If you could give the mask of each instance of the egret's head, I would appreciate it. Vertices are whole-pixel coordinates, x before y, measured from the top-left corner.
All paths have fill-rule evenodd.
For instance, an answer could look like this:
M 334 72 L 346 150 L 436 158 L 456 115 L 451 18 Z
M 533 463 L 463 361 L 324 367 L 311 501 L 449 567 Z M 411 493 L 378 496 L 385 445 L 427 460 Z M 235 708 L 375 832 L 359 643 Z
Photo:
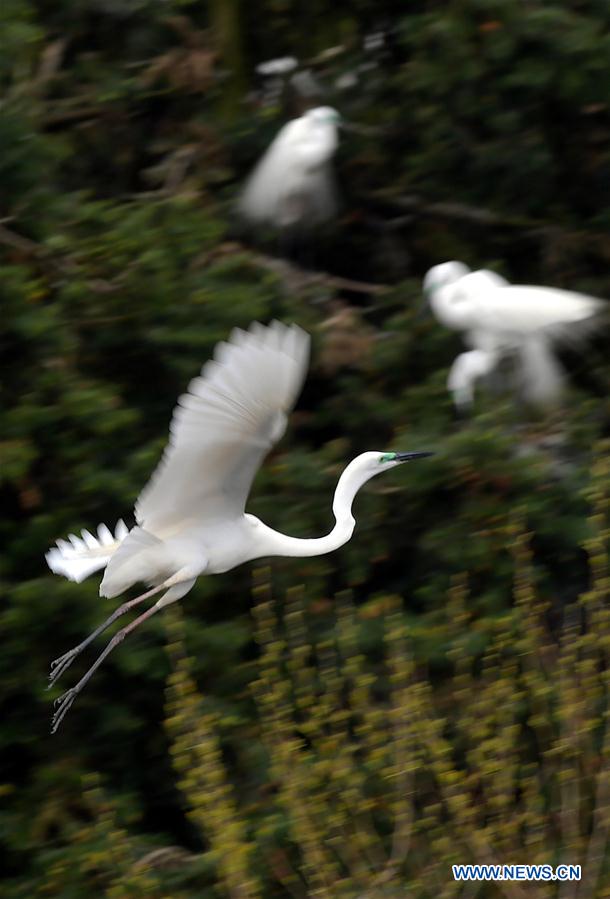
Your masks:
M 432 456 L 434 453 L 430 451 L 419 451 L 415 452 L 397 452 L 373 453 L 372 455 L 376 456 L 376 465 L 381 467 L 394 466 L 419 459 Z
M 435 455 L 431 452 L 388 452 L 370 451 L 361 454 L 351 461 L 344 471 L 339 481 L 333 502 L 333 511 L 338 521 L 344 516 L 346 507 L 349 509 L 356 493 L 365 483 L 375 476 L 406 462 Z
M 354 469 L 354 473 L 358 472 L 362 477 L 362 483 L 374 476 L 404 463 L 427 457 L 434 455 L 434 452 L 388 452 L 371 451 L 360 454 L 348 467 Z
M 450 261 L 432 267 L 427 273 L 423 282 L 423 293 L 428 296 L 437 291 L 456 282 L 463 277 L 469 274 L 471 270 L 464 264 L 458 261 Z
M 322 124 L 339 126 L 342 121 L 341 115 L 333 108 L 328 106 L 321 106 L 309 110 L 306 114 L 312 121 L 318 124 Z

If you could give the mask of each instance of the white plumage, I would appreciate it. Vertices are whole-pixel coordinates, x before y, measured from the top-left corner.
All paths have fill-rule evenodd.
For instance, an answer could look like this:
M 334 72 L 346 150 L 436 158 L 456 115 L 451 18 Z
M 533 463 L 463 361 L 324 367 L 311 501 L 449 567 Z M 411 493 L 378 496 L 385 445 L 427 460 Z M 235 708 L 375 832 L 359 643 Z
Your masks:
M 448 386 L 458 407 L 470 406 L 473 401 L 475 384 L 478 379 L 494 370 L 504 356 L 516 356 L 521 387 L 526 400 L 539 405 L 551 405 L 560 398 L 564 380 L 563 368 L 554 354 L 554 344 L 584 337 L 595 325 L 596 318 L 604 305 L 601 300 L 582 294 L 554 288 L 525 285 L 513 285 L 493 272 L 485 270 L 472 272 L 461 262 L 452 261 L 430 268 L 424 280 L 424 292 L 437 319 L 448 328 L 462 332 L 472 349 L 456 357 L 448 377 Z
M 55 682 L 82 650 L 113 621 L 132 608 L 163 590 L 162 598 L 118 632 L 79 683 L 62 697 L 52 725 L 56 730 L 75 697 L 108 653 L 135 627 L 163 607 L 183 597 L 191 589 L 199 575 L 224 572 L 248 560 L 266 556 L 311 556 L 330 552 L 349 540 L 356 524 L 350 510 L 357 491 L 371 477 L 398 464 L 430 453 L 362 453 L 346 467 L 337 485 L 333 502 L 335 527 L 322 538 L 298 539 L 279 533 L 244 511 L 251 484 L 264 457 L 284 433 L 288 415 L 301 389 L 308 362 L 309 336 L 296 325 L 286 326 L 274 321 L 268 328 L 254 323 L 247 332 L 234 330 L 228 343 L 221 343 L 200 374 L 179 399 L 170 426 L 170 439 L 161 461 L 135 504 L 136 526 L 128 533 L 120 521 L 114 536 L 101 524 L 96 538 L 84 530 L 82 540 L 71 535 L 70 542 L 60 541 L 46 556 L 51 569 L 77 581 L 106 566 L 100 589 L 101 596 L 114 597 L 139 581 L 153 586 L 151 590 L 125 603 L 79 645 L 52 663 L 51 683 Z
M 312 227 L 330 219 L 336 214 L 337 205 L 331 161 L 338 145 L 337 129 L 340 119 L 339 114 L 330 107 L 316 107 L 283 126 L 249 177 L 239 202 L 240 213 L 247 220 L 255 224 L 268 224 L 281 229 L 303 226 Z
M 119 520 L 116 525 L 114 536 L 104 523 L 98 526 L 96 539 L 88 530 L 82 530 L 80 539 L 72 533 L 68 537 L 68 541 L 59 539 L 56 546 L 47 552 L 45 557 L 48 565 L 52 572 L 63 575 L 71 581 L 80 582 L 96 571 L 105 568 L 110 558 L 115 552 L 128 533 L 128 529 L 123 521 Z

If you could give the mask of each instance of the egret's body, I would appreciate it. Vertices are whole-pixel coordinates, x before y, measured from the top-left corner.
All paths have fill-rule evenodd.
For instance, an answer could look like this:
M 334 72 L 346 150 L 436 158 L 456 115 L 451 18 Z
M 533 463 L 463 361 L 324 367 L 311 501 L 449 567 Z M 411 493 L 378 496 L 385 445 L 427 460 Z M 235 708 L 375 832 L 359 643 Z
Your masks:
M 250 176 L 239 202 L 239 210 L 244 218 L 254 224 L 268 224 L 279 229 L 303 227 L 309 228 L 331 219 L 336 213 L 337 205 L 331 161 L 338 146 L 337 128 L 340 119 L 338 113 L 330 107 L 315 107 L 300 117 L 289 122 L 281 129 Z
M 82 538 L 70 537 L 70 543 L 61 540 L 46 556 L 51 570 L 78 581 L 105 567 L 99 594 L 114 598 L 140 581 L 152 586 L 151 590 L 123 604 L 82 643 L 52 663 L 51 683 L 55 682 L 78 654 L 102 631 L 125 612 L 163 590 L 163 596 L 135 620 L 118 632 L 76 687 L 66 693 L 52 723 L 55 731 L 74 699 L 103 659 L 128 633 L 161 608 L 185 596 L 200 575 L 222 573 L 252 559 L 268 556 L 312 556 L 330 552 L 350 540 L 355 524 L 350 508 L 357 491 L 369 478 L 404 461 L 429 453 L 363 453 L 350 463 L 339 478 L 333 502 L 335 526 L 325 537 L 309 539 L 293 538 L 272 529 L 244 510 L 252 482 L 265 455 L 284 433 L 288 413 L 297 398 L 307 368 L 309 338 L 300 328 L 274 323 L 268 327 L 254 324 L 248 332 L 234 331 L 229 342 L 218 345 L 213 359 L 180 399 L 170 426 L 170 440 L 159 466 L 137 500 L 135 508 L 136 526 L 129 532 L 120 521 L 114 536 L 101 524 L 97 538 L 84 531 Z
M 558 289 L 526 285 L 513 285 L 493 272 L 484 270 L 472 272 L 462 263 L 453 261 L 438 265 L 429 270 L 424 281 L 424 292 L 437 319 L 448 328 L 462 332 L 472 349 L 456 357 L 448 377 L 448 386 L 458 407 L 472 405 L 476 381 L 494 370 L 505 356 L 511 355 L 517 358 L 521 385 L 525 398 L 537 405 L 551 405 L 560 398 L 564 379 L 563 369 L 554 353 L 554 344 L 585 335 L 603 306 L 602 301 L 586 295 Z

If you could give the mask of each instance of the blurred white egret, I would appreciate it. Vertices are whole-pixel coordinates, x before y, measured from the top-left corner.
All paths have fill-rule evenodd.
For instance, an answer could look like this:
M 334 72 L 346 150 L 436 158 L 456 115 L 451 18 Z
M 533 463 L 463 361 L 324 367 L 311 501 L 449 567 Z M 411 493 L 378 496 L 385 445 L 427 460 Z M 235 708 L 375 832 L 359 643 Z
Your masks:
M 331 161 L 338 145 L 337 129 L 340 121 L 340 115 L 330 107 L 316 107 L 283 126 L 250 176 L 239 202 L 239 210 L 245 219 L 256 224 L 269 224 L 277 228 L 312 227 L 332 218 L 336 214 L 337 205 Z
M 261 63 L 256 66 L 256 72 L 261 75 L 266 76 L 279 76 L 288 74 L 293 71 L 298 67 L 298 61 L 296 58 L 287 56 L 266 61 Z
M 473 402 L 475 381 L 494 370 L 502 358 L 511 355 L 518 359 L 520 381 L 525 398 L 534 404 L 547 405 L 556 402 L 561 393 L 564 378 L 563 369 L 552 350 L 555 342 L 568 341 L 586 334 L 604 304 L 601 300 L 585 295 L 560 289 L 525 285 L 512 285 L 499 275 L 487 270 L 472 271 L 461 262 L 451 261 L 432 267 L 424 278 L 424 292 L 437 319 L 448 328 L 463 332 L 471 350 L 458 356 L 451 367 L 448 378 L 448 386 L 458 408 L 470 406 Z
M 53 662 L 49 684 L 53 684 L 84 648 L 122 614 L 163 590 L 163 596 L 114 636 L 79 683 L 56 701 L 60 704 L 53 718 L 52 733 L 56 730 L 74 700 L 101 662 L 126 635 L 162 608 L 182 598 L 192 587 L 199 575 L 225 572 L 247 561 L 266 556 L 309 557 L 331 552 L 350 540 L 355 524 L 350 508 L 358 490 L 368 479 L 405 461 L 431 455 L 426 452 L 400 453 L 365 452 L 354 459 L 343 471 L 335 491 L 332 508 L 336 523 L 329 535 L 311 540 L 291 537 L 274 530 L 244 510 L 252 482 L 265 455 L 284 433 L 288 413 L 297 399 L 307 368 L 310 337 L 298 327 L 273 322 L 267 328 L 255 322 L 248 331 L 234 330 L 228 342 L 217 346 L 214 357 L 179 399 L 170 426 L 170 439 L 162 460 L 135 504 L 136 526 L 129 532 L 120 522 L 114 536 L 101 524 L 96 538 L 85 530 L 81 539 L 71 536 L 70 543 L 61 540 L 46 556 L 50 569 L 77 582 L 105 566 L 100 595 L 114 597 L 141 581 L 153 588 L 123 604 L 81 643 Z

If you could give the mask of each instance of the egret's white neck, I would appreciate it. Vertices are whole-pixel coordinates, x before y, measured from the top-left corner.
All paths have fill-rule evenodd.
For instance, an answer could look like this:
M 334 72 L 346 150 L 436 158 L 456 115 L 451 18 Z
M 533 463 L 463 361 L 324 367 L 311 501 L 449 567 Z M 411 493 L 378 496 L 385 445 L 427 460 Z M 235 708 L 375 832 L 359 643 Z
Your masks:
M 256 530 L 260 539 L 255 558 L 268 555 L 273 556 L 307 557 L 320 555 L 333 551 L 347 542 L 351 538 L 355 525 L 355 520 L 351 512 L 352 503 L 360 487 L 376 473 L 369 468 L 362 468 L 361 457 L 357 457 L 343 471 L 335 489 L 332 507 L 336 522 L 331 532 L 323 537 L 315 538 L 295 538 L 278 532 L 256 519 Z
M 454 294 L 458 289 L 458 284 L 451 284 L 435 290 L 430 291 L 429 298 L 429 302 L 433 312 L 437 319 L 446 327 L 453 330 L 463 330 L 470 325 L 470 304 L 457 301 L 455 301 Z

